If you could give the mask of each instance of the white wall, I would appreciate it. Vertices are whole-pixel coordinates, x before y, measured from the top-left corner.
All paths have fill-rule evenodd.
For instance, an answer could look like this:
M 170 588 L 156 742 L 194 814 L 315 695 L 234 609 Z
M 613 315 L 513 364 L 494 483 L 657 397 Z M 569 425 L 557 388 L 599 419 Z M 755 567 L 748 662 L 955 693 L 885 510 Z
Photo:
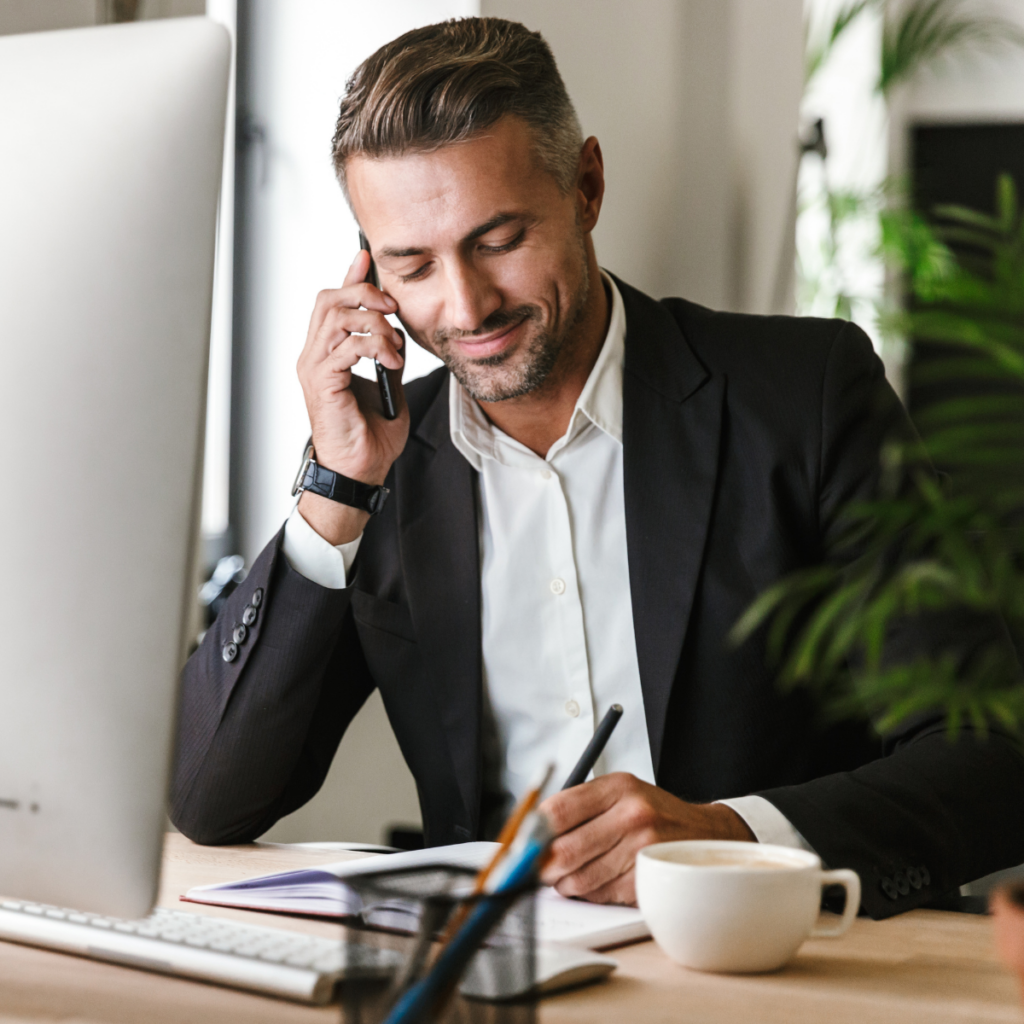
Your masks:
M 550 43 L 587 135 L 596 135 L 602 143 L 608 179 L 607 196 L 595 237 L 601 264 L 654 296 L 682 295 L 715 307 L 768 312 L 777 258 L 783 240 L 795 166 L 798 111 L 802 86 L 802 0 L 591 0 L 585 5 L 535 0 L 482 0 L 481 13 L 520 21 L 541 32 Z
M 773 312 L 772 299 L 779 259 L 788 229 L 794 177 L 798 158 L 798 116 L 803 84 L 803 2 L 796 0 L 686 0 L 686 11 L 682 197 L 678 228 L 683 294 L 714 307 L 757 313 Z M 785 303 L 785 311 L 791 311 L 792 298 Z

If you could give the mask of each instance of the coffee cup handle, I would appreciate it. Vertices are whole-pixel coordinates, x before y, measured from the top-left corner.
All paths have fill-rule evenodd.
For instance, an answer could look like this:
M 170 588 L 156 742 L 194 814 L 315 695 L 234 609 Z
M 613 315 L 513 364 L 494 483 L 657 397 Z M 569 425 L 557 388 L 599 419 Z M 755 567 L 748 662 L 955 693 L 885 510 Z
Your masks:
M 859 911 L 861 894 L 861 885 L 859 877 L 854 871 L 847 869 L 838 870 L 822 871 L 820 878 L 822 887 L 830 885 L 842 885 L 846 892 L 846 901 L 844 910 L 838 925 L 830 928 L 816 927 L 811 932 L 810 938 L 839 937 L 848 930 Z

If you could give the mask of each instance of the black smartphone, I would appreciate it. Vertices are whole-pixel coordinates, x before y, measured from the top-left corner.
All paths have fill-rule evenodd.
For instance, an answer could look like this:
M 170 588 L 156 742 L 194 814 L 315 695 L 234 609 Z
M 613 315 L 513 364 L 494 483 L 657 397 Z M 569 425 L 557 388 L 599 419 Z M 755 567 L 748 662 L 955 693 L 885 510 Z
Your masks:
M 397 418 L 397 413 L 392 386 L 386 369 L 374 358 L 374 363 L 382 405 L 384 418 L 391 420 Z M 379 288 L 379 280 L 374 262 L 371 255 L 369 269 L 365 280 Z M 360 248 L 370 253 L 370 247 L 365 236 L 360 230 L 359 234 Z

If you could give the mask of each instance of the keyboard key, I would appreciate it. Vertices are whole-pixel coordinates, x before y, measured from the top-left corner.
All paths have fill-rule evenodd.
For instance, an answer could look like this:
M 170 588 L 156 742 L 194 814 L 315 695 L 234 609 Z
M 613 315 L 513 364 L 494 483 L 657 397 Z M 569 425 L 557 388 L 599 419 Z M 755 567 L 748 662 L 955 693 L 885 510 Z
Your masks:
M 332 973 L 341 969 L 344 962 L 344 958 L 340 950 L 323 956 L 313 961 L 311 965 L 314 970 L 325 973 Z

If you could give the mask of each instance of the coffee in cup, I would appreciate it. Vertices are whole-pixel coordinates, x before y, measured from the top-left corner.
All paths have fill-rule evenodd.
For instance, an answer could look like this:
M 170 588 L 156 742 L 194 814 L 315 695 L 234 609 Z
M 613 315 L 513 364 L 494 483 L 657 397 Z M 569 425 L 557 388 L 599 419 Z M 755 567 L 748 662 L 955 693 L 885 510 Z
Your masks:
M 641 850 L 636 859 L 636 887 L 639 906 L 655 940 L 670 958 L 685 966 L 704 971 L 752 973 L 776 970 L 789 961 L 807 937 L 838 937 L 847 931 L 860 908 L 860 878 L 851 870 L 823 871 L 819 857 L 809 852 L 765 844 L 712 840 L 693 840 L 656 844 Z M 823 886 L 840 885 L 846 889 L 846 907 L 838 924 L 829 928 L 817 924 Z

